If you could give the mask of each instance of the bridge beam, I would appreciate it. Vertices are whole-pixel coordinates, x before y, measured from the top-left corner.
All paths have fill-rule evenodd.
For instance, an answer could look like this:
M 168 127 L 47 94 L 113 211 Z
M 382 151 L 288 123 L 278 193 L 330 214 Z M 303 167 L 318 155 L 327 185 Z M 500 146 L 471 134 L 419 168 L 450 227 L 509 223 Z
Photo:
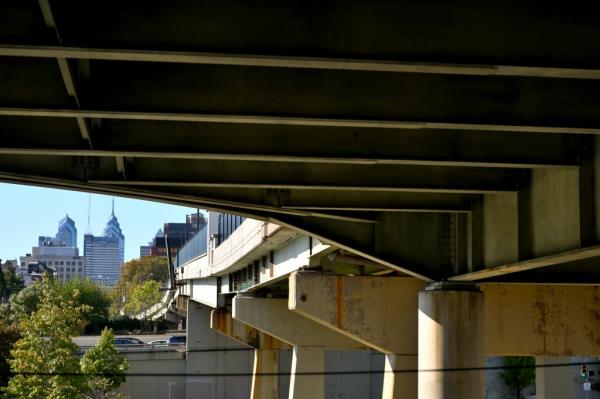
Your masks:
M 220 333 L 243 344 L 254 348 L 254 358 L 251 391 L 251 399 L 277 399 L 279 390 L 278 381 L 279 349 L 289 349 L 289 345 L 275 338 L 237 320 L 233 318 L 230 311 L 222 309 L 216 309 L 211 312 L 211 328 Z
M 248 375 L 252 367 L 252 349 L 245 350 L 235 341 L 218 333 L 210 327 L 210 317 L 211 307 L 189 300 L 187 307 L 187 338 L 186 369 L 188 380 L 186 389 L 188 398 L 197 397 L 200 392 L 207 397 L 224 397 L 233 396 L 238 397 L 249 396 L 251 379 L 244 376 L 236 378 L 236 384 L 229 384 L 231 380 L 223 376 L 210 376 L 216 374 L 233 374 Z
M 491 284 L 481 284 L 481 289 L 485 294 L 485 349 L 487 355 L 554 356 L 583 356 L 600 355 L 600 286 L 505 284 Z
M 293 353 L 290 383 L 289 398 L 315 398 L 324 397 L 325 387 L 325 377 L 323 373 L 325 369 L 325 349 L 354 349 L 365 348 L 360 344 L 313 321 L 303 317 L 289 310 L 286 299 L 277 299 L 257 298 L 237 295 L 233 301 L 233 318 L 240 321 L 293 346 Z
M 405 373 L 394 373 L 394 370 L 415 370 L 417 365 L 417 295 L 426 283 L 412 277 L 355 277 L 324 275 L 313 273 L 294 272 L 290 277 L 289 309 L 346 336 L 386 354 L 383 393 L 384 398 L 417 398 L 417 382 L 415 374 Z

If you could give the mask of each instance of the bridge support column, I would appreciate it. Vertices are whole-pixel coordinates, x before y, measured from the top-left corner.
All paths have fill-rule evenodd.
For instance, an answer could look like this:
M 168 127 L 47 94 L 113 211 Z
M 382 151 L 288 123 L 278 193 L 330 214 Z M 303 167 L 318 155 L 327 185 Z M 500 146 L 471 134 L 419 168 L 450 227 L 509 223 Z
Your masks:
M 418 389 L 420 399 L 448 399 L 452 398 L 473 399 L 480 399 L 484 397 L 484 373 L 483 368 L 485 360 L 484 343 L 484 294 L 473 285 L 465 285 L 441 283 L 436 283 L 429 286 L 419 294 L 418 330 L 419 328 Z M 462 368 L 480 368 L 477 370 L 450 370 Z M 449 371 L 425 371 L 428 370 L 445 370 Z
M 383 386 L 382 399 L 392 399 L 417 398 L 417 378 L 415 373 L 410 372 L 406 373 L 400 372 L 393 372 L 400 370 L 416 370 L 417 366 L 417 356 L 413 355 L 400 355 L 387 353 L 385 357 Z
M 323 347 L 294 346 L 293 350 L 292 365 L 292 371 L 290 381 L 289 399 L 300 398 L 325 398 L 325 351 Z
M 233 318 L 258 330 L 293 346 L 293 354 L 289 395 L 289 399 L 308 398 L 323 398 L 325 390 L 324 382 L 325 358 L 324 359 L 325 349 L 363 349 L 364 346 L 321 325 L 290 311 L 287 305 L 288 299 L 277 299 L 257 298 L 237 295 L 233 301 Z M 311 373 L 304 376 L 303 373 Z
M 363 276 L 357 277 L 324 275 L 307 272 L 294 272 L 290 277 L 289 308 L 299 314 L 374 349 L 386 353 L 383 393 L 382 397 L 386 399 L 401 398 L 417 398 L 417 377 L 415 373 L 395 373 L 394 370 L 413 370 L 417 368 L 417 301 L 419 292 L 425 287 L 423 282 L 411 277 L 379 277 Z
M 243 375 L 249 374 L 252 367 L 251 348 L 247 351 L 240 350 L 240 344 L 210 328 L 212 308 L 189 299 L 187 310 L 187 338 L 186 371 L 188 375 L 186 387 L 186 398 L 191 399 L 201 396 L 208 399 L 214 399 L 232 397 L 249 397 L 251 381 L 249 377 L 244 376 L 233 379 L 220 376 L 210 376 L 215 374 L 236 373 Z M 228 347 L 234 350 L 227 351 Z
M 251 399 L 278 399 L 278 378 L 279 350 L 273 349 L 255 349 L 254 354 L 254 359 L 253 374 L 251 392 Z
M 254 348 L 254 358 L 250 399 L 278 399 L 278 375 L 279 353 L 279 349 L 289 349 L 289 345 L 275 338 L 237 320 L 233 319 L 231 312 L 226 309 L 216 309 L 211 312 L 211 328 L 224 335 L 247 346 Z

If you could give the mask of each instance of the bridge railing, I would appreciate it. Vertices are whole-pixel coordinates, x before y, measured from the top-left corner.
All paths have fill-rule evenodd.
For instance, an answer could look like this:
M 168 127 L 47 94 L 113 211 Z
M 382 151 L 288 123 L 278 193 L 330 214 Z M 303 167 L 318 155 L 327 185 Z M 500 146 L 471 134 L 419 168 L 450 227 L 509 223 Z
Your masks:
M 178 267 L 202 255 L 206 254 L 207 250 L 207 236 L 208 226 L 205 226 L 190 240 L 179 250 L 174 263 L 174 267 Z

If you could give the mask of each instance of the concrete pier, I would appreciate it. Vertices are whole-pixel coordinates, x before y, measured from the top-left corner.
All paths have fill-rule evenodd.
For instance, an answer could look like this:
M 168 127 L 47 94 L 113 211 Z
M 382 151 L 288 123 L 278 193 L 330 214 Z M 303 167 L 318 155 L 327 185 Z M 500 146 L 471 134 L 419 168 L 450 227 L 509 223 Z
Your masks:
M 418 358 L 418 395 L 420 399 L 480 399 L 484 397 L 484 375 L 483 368 L 485 359 L 484 344 L 484 294 L 473 285 L 465 285 L 438 283 L 429 286 L 419 294 L 418 331 L 419 329 Z

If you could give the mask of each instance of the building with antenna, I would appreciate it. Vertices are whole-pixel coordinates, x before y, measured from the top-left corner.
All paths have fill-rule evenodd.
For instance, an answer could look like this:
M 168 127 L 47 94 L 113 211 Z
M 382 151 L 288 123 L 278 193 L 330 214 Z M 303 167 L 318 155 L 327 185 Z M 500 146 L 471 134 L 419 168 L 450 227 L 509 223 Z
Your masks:
M 84 256 L 86 260 L 86 276 L 96 283 L 108 286 L 116 285 L 120 276 L 121 265 L 124 263 L 124 247 L 125 237 L 123 234 L 114 211 L 114 197 L 111 215 L 106 225 L 102 236 L 95 236 L 89 232 L 84 235 Z

